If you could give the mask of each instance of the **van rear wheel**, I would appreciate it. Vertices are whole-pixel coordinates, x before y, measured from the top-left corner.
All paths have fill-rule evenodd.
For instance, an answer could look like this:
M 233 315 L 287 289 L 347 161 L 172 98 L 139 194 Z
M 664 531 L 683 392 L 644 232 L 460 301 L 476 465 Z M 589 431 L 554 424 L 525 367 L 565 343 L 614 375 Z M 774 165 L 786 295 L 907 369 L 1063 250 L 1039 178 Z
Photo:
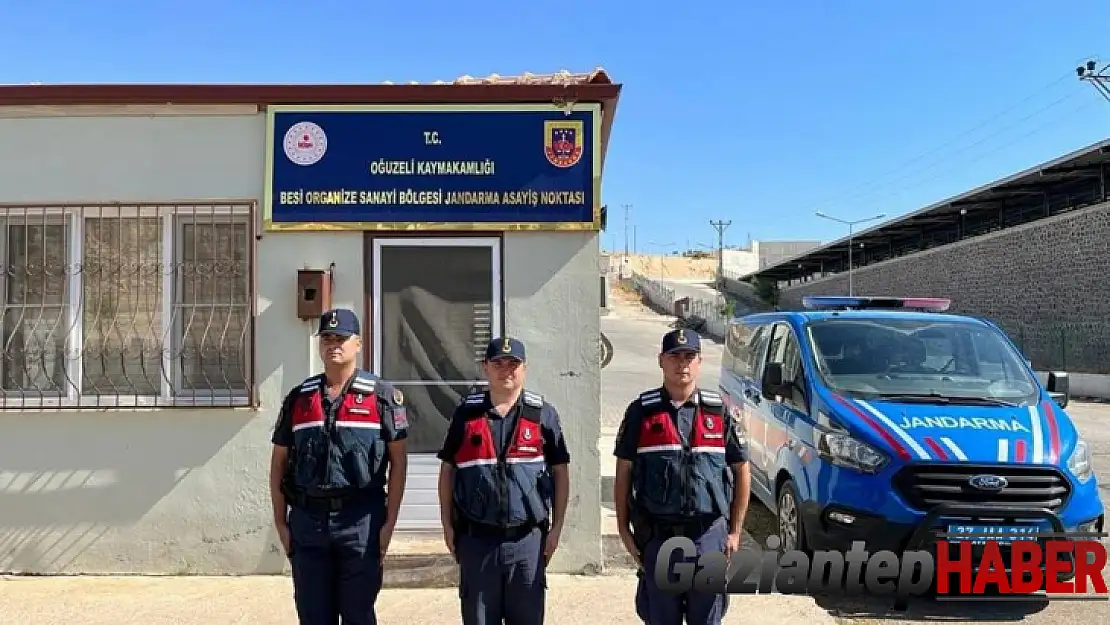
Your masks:
M 780 552 L 795 551 L 807 552 L 807 547 L 797 492 L 792 481 L 788 479 L 780 487 L 777 499 L 777 532 L 780 543 Z

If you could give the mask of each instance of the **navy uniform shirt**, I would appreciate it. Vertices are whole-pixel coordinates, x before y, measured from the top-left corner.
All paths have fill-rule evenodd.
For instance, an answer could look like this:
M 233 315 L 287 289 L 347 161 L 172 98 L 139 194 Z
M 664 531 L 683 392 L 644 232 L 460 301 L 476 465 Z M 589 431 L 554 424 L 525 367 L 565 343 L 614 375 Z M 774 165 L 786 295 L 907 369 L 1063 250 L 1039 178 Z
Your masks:
M 559 416 L 554 407 L 546 403 L 541 411 L 541 427 L 545 463 L 550 467 L 569 464 L 570 456 L 561 428 Z M 500 452 L 510 444 L 520 414 L 523 392 L 507 415 L 501 416 L 492 404 L 488 390 L 484 395 L 485 400 L 482 407 L 490 420 L 491 431 Z M 460 413 L 473 408 L 464 404 L 459 406 L 453 415 L 441 449 L 436 456 L 442 461 L 455 467 L 455 456 L 464 441 L 465 419 L 460 418 Z
M 375 378 L 375 393 L 381 417 L 381 426 L 380 435 L 384 443 L 406 440 L 409 425 L 407 411 L 404 406 L 393 401 L 394 387 L 388 383 Z M 295 402 L 300 393 L 300 383 L 286 395 L 279 413 L 272 439 L 272 444 L 291 448 L 294 444 L 292 421 L 292 410 Z M 338 409 L 355 375 L 344 384 L 343 390 L 339 395 L 332 397 L 327 392 L 326 386 L 321 389 L 323 393 L 322 402 L 326 416 Z
M 637 458 L 638 437 L 640 432 L 642 419 L 646 416 L 645 407 L 638 397 L 627 408 L 616 438 L 614 454 L 618 459 L 633 461 Z M 688 447 L 694 419 L 698 407 L 696 403 L 698 396 L 697 390 L 680 408 L 675 406 L 664 387 L 659 387 L 663 402 L 675 424 L 685 446 Z M 736 427 L 727 427 L 725 462 L 730 465 L 746 462 L 748 458 L 746 446 L 736 432 Z M 724 414 L 725 423 L 730 423 L 729 415 Z

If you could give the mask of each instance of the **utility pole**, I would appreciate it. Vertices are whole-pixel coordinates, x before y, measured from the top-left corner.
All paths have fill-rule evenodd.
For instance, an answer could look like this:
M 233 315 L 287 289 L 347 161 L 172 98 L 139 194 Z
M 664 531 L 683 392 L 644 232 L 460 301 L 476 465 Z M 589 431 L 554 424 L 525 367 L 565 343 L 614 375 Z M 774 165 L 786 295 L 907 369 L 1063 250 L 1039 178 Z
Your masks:
M 1083 65 L 1077 67 L 1076 70 L 1078 77 L 1081 81 L 1087 81 L 1106 99 L 1110 102 L 1110 64 L 1105 65 L 1101 70 L 1097 70 L 1098 61 L 1094 60 L 1090 60 Z
M 624 237 L 625 239 L 624 252 L 626 259 L 629 255 L 629 224 L 631 205 L 629 204 L 623 204 L 624 214 Z
M 718 231 L 718 259 L 717 284 L 719 289 L 723 289 L 724 284 L 723 279 L 723 270 L 724 232 L 731 224 L 731 220 L 727 221 L 716 221 L 710 220 L 710 224 Z
M 619 275 L 623 280 L 628 274 L 630 267 L 629 244 L 629 216 L 631 204 L 623 204 L 624 214 L 624 255 L 621 261 Z

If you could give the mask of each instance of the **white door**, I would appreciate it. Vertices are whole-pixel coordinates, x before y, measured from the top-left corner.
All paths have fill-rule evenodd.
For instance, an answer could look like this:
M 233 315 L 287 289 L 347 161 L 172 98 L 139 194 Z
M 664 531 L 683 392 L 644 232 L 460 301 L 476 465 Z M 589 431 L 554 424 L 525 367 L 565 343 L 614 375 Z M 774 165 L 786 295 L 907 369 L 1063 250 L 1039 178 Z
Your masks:
M 410 453 L 408 481 L 398 524 L 400 530 L 440 530 L 437 494 L 438 461 L 435 456 L 443 441 L 452 412 L 470 388 L 483 383 L 480 364 L 487 342 L 501 333 L 501 311 L 500 240 L 496 238 L 380 238 L 373 241 L 373 372 L 404 392 L 410 423 L 408 446 Z

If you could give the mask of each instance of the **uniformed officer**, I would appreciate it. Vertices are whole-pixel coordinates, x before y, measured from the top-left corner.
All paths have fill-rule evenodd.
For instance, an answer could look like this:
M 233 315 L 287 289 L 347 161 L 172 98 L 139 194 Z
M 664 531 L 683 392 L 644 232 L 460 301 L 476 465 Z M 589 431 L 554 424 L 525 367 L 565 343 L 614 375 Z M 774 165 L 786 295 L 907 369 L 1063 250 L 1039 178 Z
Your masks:
M 698 547 L 698 553 L 723 550 L 728 556 L 740 549 L 742 529 L 749 501 L 750 477 L 747 455 L 738 424 L 732 424 L 718 392 L 696 386 L 702 360 L 699 334 L 680 328 L 664 335 L 658 363 L 663 372 L 663 386 L 642 393 L 626 410 L 615 445 L 617 461 L 614 489 L 619 534 L 626 548 L 641 566 L 636 597 L 636 611 L 647 625 L 681 625 L 719 625 L 727 608 L 727 595 L 693 591 L 677 595 L 660 590 L 654 580 L 656 561 L 662 543 L 674 536 L 688 536 Z
M 291 562 L 297 612 L 301 625 L 336 625 L 340 616 L 344 625 L 376 625 L 375 603 L 383 580 L 383 558 L 390 543 L 401 504 L 407 469 L 406 444 L 408 421 L 401 391 L 356 366 L 361 347 L 359 318 L 352 310 L 338 309 L 323 314 L 317 335 L 325 373 L 310 377 L 291 390 L 284 400 L 273 437 L 270 483 L 276 528 Z
M 541 625 L 545 618 L 546 568 L 560 541 L 569 490 L 569 456 L 556 410 L 538 394 L 523 388 L 526 370 L 524 345 L 516 339 L 503 338 L 489 342 L 482 366 L 490 388 L 469 393 L 455 411 L 440 452 L 439 501 L 446 545 L 460 565 L 460 600 L 463 625 Z

